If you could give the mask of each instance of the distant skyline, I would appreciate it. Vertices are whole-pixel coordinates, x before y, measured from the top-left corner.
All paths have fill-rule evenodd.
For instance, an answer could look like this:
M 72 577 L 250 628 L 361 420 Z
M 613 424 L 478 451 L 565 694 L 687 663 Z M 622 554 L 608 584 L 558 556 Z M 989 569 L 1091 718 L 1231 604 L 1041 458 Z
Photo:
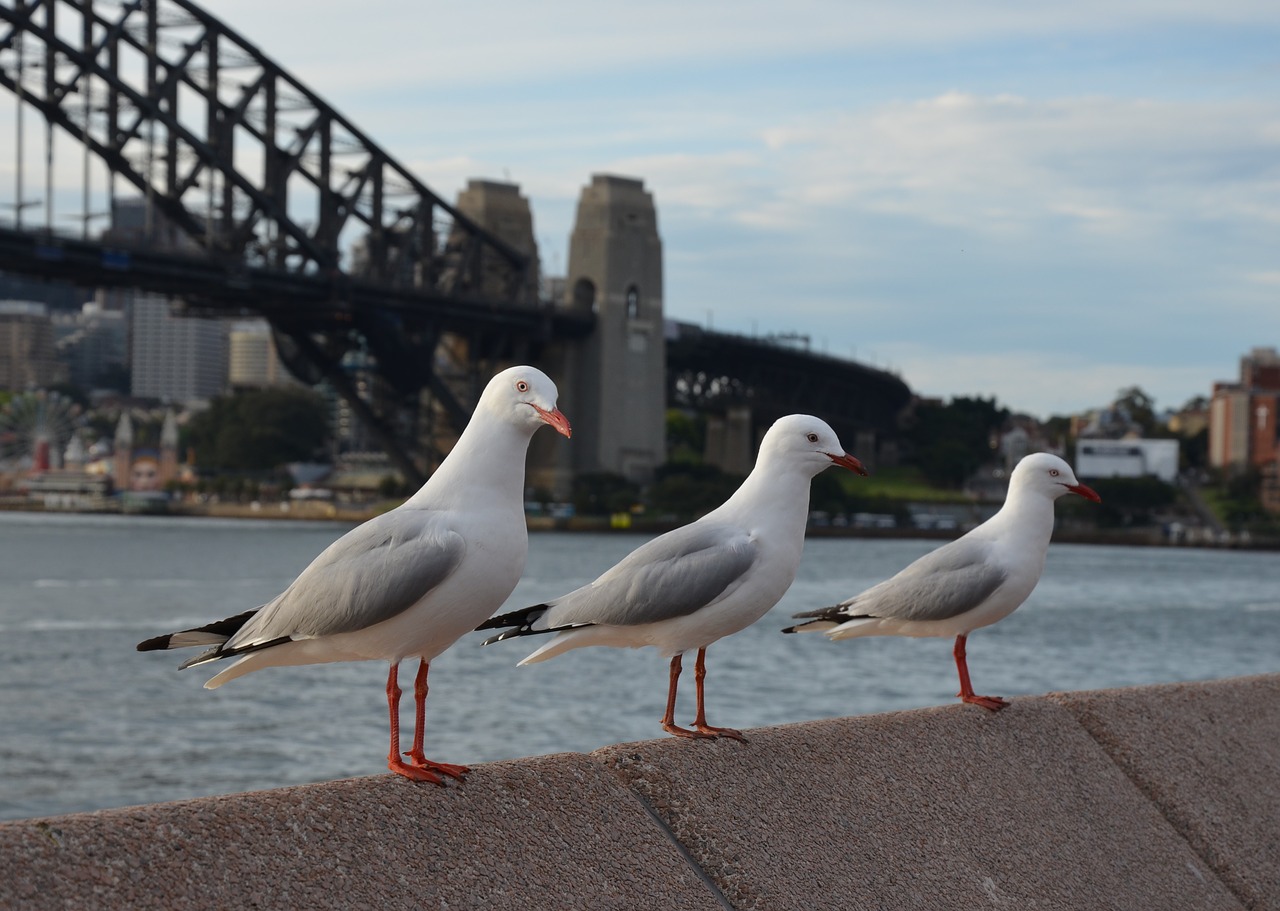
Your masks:
M 577 197 L 594 172 L 638 177 L 654 195 L 665 256 L 666 315 L 744 334 L 804 333 L 818 351 L 894 370 L 921 396 L 994 396 L 1002 406 L 1044 417 L 1105 405 L 1124 387 L 1141 386 L 1163 410 L 1209 392 L 1215 380 L 1236 378 L 1239 357 L 1255 346 L 1280 346 L 1280 5 L 1272 2 L 1009 4 L 1003 3 L 715 2 L 614 6 L 581 2 L 427 4 L 223 0 L 206 8 L 330 103 L 443 197 L 452 201 L 470 178 L 509 180 L 529 198 L 544 271 L 562 275 Z

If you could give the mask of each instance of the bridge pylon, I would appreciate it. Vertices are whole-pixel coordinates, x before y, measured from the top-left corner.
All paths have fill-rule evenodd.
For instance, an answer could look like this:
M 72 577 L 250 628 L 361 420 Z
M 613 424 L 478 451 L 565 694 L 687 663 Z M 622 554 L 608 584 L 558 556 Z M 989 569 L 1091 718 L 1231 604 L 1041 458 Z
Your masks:
M 595 316 L 595 329 L 586 339 L 569 344 L 553 344 L 547 348 L 548 370 L 560 386 L 566 413 L 574 420 L 575 434 L 570 446 L 557 448 L 550 461 L 543 450 L 535 450 L 534 471 L 550 487 L 563 486 L 568 477 L 607 471 L 641 483 L 652 479 L 654 470 L 666 460 L 665 435 L 665 355 L 662 248 L 653 196 L 639 179 L 596 173 L 580 194 L 575 225 L 571 235 L 563 307 Z

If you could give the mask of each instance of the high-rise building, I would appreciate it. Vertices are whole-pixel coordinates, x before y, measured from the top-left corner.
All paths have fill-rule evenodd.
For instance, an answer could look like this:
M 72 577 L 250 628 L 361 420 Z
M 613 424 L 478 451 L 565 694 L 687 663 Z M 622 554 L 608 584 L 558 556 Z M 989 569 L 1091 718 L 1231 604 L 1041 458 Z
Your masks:
M 229 357 L 228 384 L 234 389 L 271 387 L 292 384 L 298 382 L 284 366 L 279 358 L 269 323 L 265 320 L 247 320 L 233 323 L 228 333 Z
M 46 305 L 37 302 L 5 300 L 0 302 L 0 389 L 21 390 L 33 387 L 41 388 L 67 381 L 67 368 L 57 357 L 54 342 L 54 331 Z
M 58 355 L 68 366 L 70 383 L 85 389 L 96 388 L 109 381 L 114 373 L 120 374 L 125 370 L 129 359 L 128 342 L 128 321 L 123 311 L 104 309 L 98 301 L 91 301 L 84 304 L 79 312 L 53 314 L 53 321 Z
M 227 324 L 220 320 L 179 317 L 171 314 L 169 300 L 153 295 L 138 295 L 132 303 L 132 336 L 131 340 L 132 392 L 134 396 L 180 403 L 208 400 L 225 391 L 227 376 Z
M 1277 412 L 1280 408 L 1280 355 L 1274 347 L 1260 347 L 1241 358 L 1239 382 L 1215 382 L 1210 405 L 1209 428 L 1209 462 L 1214 467 L 1237 471 L 1253 468 L 1275 471 L 1273 467 L 1280 455 L 1280 423 L 1277 419 Z

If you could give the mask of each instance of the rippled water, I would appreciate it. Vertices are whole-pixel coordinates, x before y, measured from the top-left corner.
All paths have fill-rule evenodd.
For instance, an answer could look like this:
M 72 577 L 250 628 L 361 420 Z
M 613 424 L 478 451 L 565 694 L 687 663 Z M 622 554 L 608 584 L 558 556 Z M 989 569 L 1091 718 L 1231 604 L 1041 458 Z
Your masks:
M 45 815 L 379 773 L 386 758 L 385 664 L 373 662 L 264 670 L 212 692 L 201 689 L 210 669 L 176 670 L 184 653 L 137 653 L 133 645 L 144 637 L 240 612 L 272 597 L 346 527 L 336 524 L 138 517 L 0 514 L 0 819 Z M 1041 586 L 1015 615 L 970 637 L 969 658 L 976 690 L 1006 696 L 1280 671 L 1280 553 L 1054 545 Z M 708 713 L 711 723 L 744 728 L 950 702 L 956 687 L 950 640 L 877 638 L 832 643 L 819 636 L 780 636 L 792 612 L 829 604 L 888 576 L 938 544 L 930 541 L 817 539 L 808 542 L 798 579 L 782 603 L 760 623 L 711 647 L 708 653 Z M 616 742 L 659 737 L 667 679 L 666 662 L 653 650 L 580 649 L 527 669 L 513 665 L 533 648 L 526 639 L 480 648 L 481 634 L 472 634 L 433 662 L 427 724 L 428 756 L 445 761 L 474 762 L 570 750 L 585 751 Z M 564 593 L 598 574 L 644 540 L 632 534 L 532 534 L 528 568 L 507 609 Z M 679 719 L 693 715 L 682 691 Z

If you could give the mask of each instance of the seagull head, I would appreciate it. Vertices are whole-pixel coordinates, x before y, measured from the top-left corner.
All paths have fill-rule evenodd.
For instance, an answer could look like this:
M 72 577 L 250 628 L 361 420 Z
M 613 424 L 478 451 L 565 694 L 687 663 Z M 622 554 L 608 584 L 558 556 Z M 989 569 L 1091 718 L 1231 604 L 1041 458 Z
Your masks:
M 545 423 L 567 438 L 571 436 L 572 431 L 568 419 L 556 406 L 558 391 L 553 381 L 541 371 L 531 366 L 515 366 L 500 372 L 491 379 L 481 398 L 480 406 L 494 412 L 519 426 L 526 427 L 531 433 Z
M 1021 489 L 1037 490 L 1054 500 L 1067 493 L 1073 493 L 1100 504 L 1101 498 L 1093 489 L 1079 482 L 1070 466 L 1062 459 L 1049 453 L 1029 454 L 1017 463 L 1010 477 L 1010 490 Z
M 806 467 L 812 477 L 834 464 L 864 476 L 870 474 L 859 460 L 845 451 L 834 430 L 825 421 L 810 415 L 794 414 L 778 419 L 762 439 L 760 450 L 760 460 L 781 458 Z

